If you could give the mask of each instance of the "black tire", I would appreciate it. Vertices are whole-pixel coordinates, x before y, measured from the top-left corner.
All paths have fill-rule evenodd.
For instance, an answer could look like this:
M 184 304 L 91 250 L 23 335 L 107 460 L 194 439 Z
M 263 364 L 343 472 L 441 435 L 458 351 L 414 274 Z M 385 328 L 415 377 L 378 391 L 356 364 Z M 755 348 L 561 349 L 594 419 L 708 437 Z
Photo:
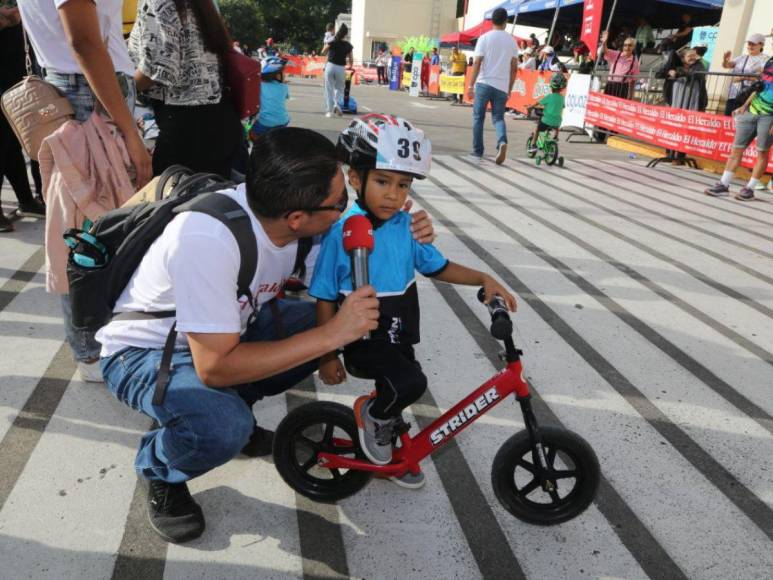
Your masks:
M 495 456 L 492 468 L 492 484 L 497 498 L 508 511 L 521 520 L 538 525 L 554 525 L 570 520 L 584 511 L 594 499 L 599 484 L 600 468 L 596 454 L 587 442 L 580 436 L 567 430 L 542 426 L 540 430 L 542 443 L 549 467 L 556 470 L 560 477 L 554 479 L 557 489 L 552 492 L 545 492 L 532 472 L 536 461 L 527 430 L 522 431 L 508 439 Z M 573 480 L 570 487 L 561 486 L 564 480 Z M 556 459 L 561 460 L 562 466 L 555 465 Z M 567 491 L 562 495 L 562 488 Z
M 556 141 L 550 139 L 545 145 L 545 161 L 547 165 L 551 166 L 555 164 L 558 158 L 558 145 Z
M 532 136 L 529 136 L 526 143 L 527 155 L 529 158 L 533 158 L 536 156 L 537 152 L 536 150 L 531 150 L 532 148 Z
M 286 416 L 279 425 L 274 435 L 273 455 L 276 468 L 287 484 L 297 492 L 317 502 L 331 503 L 350 496 L 362 489 L 372 478 L 372 472 L 340 469 L 327 469 L 316 464 L 316 457 L 319 452 L 335 453 L 367 461 L 359 446 L 358 433 L 352 409 L 340 404 L 328 402 L 313 402 L 297 408 Z M 342 441 L 350 443 L 342 445 Z
M 595 142 L 601 144 L 605 144 L 607 140 L 608 136 L 608 134 L 604 132 L 600 131 L 593 131 L 592 137 Z

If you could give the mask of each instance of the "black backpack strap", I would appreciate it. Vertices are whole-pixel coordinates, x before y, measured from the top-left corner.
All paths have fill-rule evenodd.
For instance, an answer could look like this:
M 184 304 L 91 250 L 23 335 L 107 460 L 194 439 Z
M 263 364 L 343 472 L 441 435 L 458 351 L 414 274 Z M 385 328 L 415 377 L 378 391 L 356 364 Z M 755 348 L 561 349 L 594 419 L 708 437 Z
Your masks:
M 164 191 L 169 181 L 173 179 L 178 180 L 172 185 L 176 185 L 184 177 L 192 175 L 193 173 L 190 169 L 182 165 L 172 165 L 163 171 L 159 178 L 156 188 L 154 200 L 158 201 L 164 198 Z

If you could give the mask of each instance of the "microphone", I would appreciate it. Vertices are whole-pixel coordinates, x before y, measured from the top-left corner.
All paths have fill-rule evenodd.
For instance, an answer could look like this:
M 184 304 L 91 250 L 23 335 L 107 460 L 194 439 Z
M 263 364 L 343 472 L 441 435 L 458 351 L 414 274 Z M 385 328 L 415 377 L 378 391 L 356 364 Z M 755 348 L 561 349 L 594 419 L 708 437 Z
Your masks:
M 343 228 L 343 243 L 344 249 L 350 256 L 351 262 L 352 282 L 353 290 L 369 284 L 368 259 L 369 253 L 373 251 L 374 247 L 373 226 L 366 216 L 360 214 L 349 217 L 345 222 Z M 369 339 L 369 333 L 362 339 Z

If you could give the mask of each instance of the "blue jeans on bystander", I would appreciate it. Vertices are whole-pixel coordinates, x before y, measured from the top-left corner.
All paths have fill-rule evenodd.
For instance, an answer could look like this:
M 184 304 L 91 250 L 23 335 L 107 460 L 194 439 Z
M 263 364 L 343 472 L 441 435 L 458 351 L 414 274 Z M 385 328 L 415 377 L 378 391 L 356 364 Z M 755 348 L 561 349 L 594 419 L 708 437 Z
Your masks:
M 490 102 L 492 120 L 497 136 L 497 146 L 502 143 L 507 143 L 506 127 L 504 119 L 505 107 L 508 97 L 507 93 L 484 83 L 476 83 L 475 87 L 473 107 L 473 154 L 481 158 L 484 152 L 483 129 L 487 107 Z
M 143 478 L 174 483 L 183 482 L 203 474 L 235 457 L 248 441 L 256 423 L 252 411 L 252 405 L 263 397 L 282 393 L 313 373 L 318 368 L 318 361 L 314 360 L 274 376 L 256 382 L 225 388 L 213 388 L 202 383 L 196 372 L 190 350 L 181 350 L 174 353 L 164 403 L 158 407 L 152 403 L 162 350 L 129 347 L 101 360 L 101 368 L 107 387 L 123 403 L 155 420 L 160 426 L 142 436 L 134 467 Z M 263 307 L 256 318 L 241 337 L 242 342 L 277 340 L 281 335 L 290 336 L 314 327 L 316 323 L 315 303 L 278 300 L 277 305 L 280 314 L 282 333 L 278 332 L 277 323 L 268 304 Z

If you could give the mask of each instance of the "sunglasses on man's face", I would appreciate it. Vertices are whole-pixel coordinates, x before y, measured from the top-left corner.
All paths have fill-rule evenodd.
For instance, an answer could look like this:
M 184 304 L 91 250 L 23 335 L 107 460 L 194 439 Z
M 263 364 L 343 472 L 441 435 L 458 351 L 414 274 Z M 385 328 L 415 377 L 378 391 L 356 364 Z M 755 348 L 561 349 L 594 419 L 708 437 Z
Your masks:
M 335 211 L 342 213 L 345 211 L 348 205 L 348 192 L 346 186 L 344 186 L 341 198 L 336 204 L 330 205 L 324 205 L 313 207 L 304 207 L 296 208 L 285 213 L 285 217 L 294 211 L 302 211 L 310 213 L 321 211 Z

